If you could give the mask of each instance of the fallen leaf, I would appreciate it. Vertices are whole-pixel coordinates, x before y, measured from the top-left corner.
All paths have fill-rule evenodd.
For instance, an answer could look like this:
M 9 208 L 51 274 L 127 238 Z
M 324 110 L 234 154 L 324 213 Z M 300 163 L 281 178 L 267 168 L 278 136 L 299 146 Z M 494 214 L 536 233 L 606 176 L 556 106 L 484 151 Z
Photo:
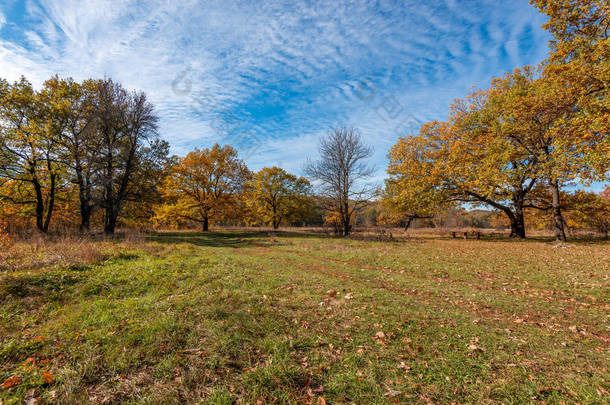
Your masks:
M 406 370 L 410 370 L 411 368 L 410 366 L 403 361 L 401 361 L 399 365 L 398 364 L 397 368 Z
M 8 378 L 3 382 L 2 386 L 4 389 L 8 389 L 17 386 L 21 381 L 21 377 L 19 376 L 13 376 Z
M 395 390 L 385 385 L 386 391 L 386 392 L 384 395 L 391 398 L 397 396 L 401 394 L 401 392 L 397 390 Z
M 35 359 L 33 357 L 29 357 L 24 361 L 23 365 L 26 366 L 30 363 L 35 363 Z
M 51 373 L 48 371 L 44 371 L 46 372 L 43 372 L 42 376 L 45 383 L 50 384 L 53 382 L 53 378 Z
M 318 397 L 318 400 L 317 401 L 318 405 L 326 405 L 326 400 L 322 397 Z

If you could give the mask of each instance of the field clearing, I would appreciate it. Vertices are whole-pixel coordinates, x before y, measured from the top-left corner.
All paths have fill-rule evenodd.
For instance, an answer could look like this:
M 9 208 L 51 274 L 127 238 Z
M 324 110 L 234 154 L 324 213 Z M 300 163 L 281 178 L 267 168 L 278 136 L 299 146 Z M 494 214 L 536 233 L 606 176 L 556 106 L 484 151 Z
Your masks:
M 265 404 L 269 403 L 350 404 L 419 403 L 564 403 L 601 404 L 610 402 L 610 245 L 606 242 L 574 242 L 561 249 L 543 241 L 471 240 L 414 237 L 405 241 L 387 242 L 333 238 L 309 233 L 232 231 L 211 233 L 171 232 L 148 235 L 145 240 L 66 243 L 36 247 L 18 244 L 5 258 L 0 275 L 0 394 L 3 405 L 34 399 L 41 403 L 160 403 Z

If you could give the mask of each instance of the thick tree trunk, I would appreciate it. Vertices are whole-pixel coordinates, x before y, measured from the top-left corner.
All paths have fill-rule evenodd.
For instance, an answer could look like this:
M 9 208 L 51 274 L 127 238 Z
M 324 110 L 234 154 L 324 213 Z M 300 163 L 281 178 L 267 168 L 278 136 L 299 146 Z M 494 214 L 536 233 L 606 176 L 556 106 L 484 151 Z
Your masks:
M 81 219 L 79 228 L 80 232 L 89 232 L 90 228 L 90 220 L 92 213 L 93 208 L 91 203 L 90 188 L 89 179 L 85 180 L 83 176 L 82 169 L 78 164 L 76 170 L 77 183 L 79 191 L 80 215 Z
M 54 174 L 51 175 L 51 180 L 47 210 L 45 218 L 44 225 L 43 223 L 44 232 L 48 232 L 50 222 L 54 208 L 55 197 L 56 177 L 58 177 Z
M 115 211 L 114 207 L 108 207 L 106 210 L 105 226 L 104 229 L 105 234 L 110 235 L 114 234 L 116 227 L 117 220 L 118 216 L 116 212 Z
M 345 221 L 344 220 L 343 227 L 343 236 L 349 236 L 351 229 L 349 222 L 349 220 Z
M 277 229 L 279 228 L 280 220 L 278 217 L 279 217 L 277 213 L 277 207 L 274 203 L 273 205 L 273 212 L 272 223 L 273 229 Z
M 209 231 L 209 219 L 208 217 L 204 217 L 202 223 L 202 231 L 205 232 Z
M 509 216 L 511 231 L 509 236 L 512 238 L 522 238 L 522 239 L 526 237 L 524 219 L 523 213 L 521 209 L 516 209 L 515 212 L 510 215 L 506 214 Z
M 82 202 L 81 200 L 80 210 L 81 222 L 79 228 L 81 232 L 89 232 L 90 228 L 91 207 L 90 206 L 87 202 Z
M 564 228 L 564 223 L 561 211 L 561 206 L 559 190 L 559 184 L 557 180 L 549 182 L 551 190 L 552 198 L 553 220 L 553 225 L 554 229 L 555 237 L 557 241 L 563 242 L 567 241 Z
M 46 231 L 44 228 L 44 201 L 42 193 L 42 188 L 40 184 L 35 177 L 32 182 L 34 188 L 36 199 L 36 205 L 35 209 L 36 223 L 37 229 L 41 232 L 45 233 Z

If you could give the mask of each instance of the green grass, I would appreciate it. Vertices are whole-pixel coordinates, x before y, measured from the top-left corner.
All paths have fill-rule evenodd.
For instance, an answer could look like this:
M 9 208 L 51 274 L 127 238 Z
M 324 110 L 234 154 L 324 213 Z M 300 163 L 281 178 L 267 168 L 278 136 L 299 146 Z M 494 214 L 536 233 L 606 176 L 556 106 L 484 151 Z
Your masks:
M 40 268 L 32 264 L 2 271 L 0 278 L 0 383 L 14 376 L 21 379 L 15 387 L 0 389 L 1 403 L 14 404 L 34 397 L 41 403 L 208 403 L 212 404 L 323 403 L 383 404 L 388 403 L 562 403 L 601 404 L 610 402 L 610 246 L 606 243 L 571 243 L 564 249 L 539 241 L 526 242 L 457 240 L 423 238 L 397 242 L 346 240 L 296 233 L 161 233 L 135 243 L 90 242 L 102 251 L 91 264 L 51 263 Z

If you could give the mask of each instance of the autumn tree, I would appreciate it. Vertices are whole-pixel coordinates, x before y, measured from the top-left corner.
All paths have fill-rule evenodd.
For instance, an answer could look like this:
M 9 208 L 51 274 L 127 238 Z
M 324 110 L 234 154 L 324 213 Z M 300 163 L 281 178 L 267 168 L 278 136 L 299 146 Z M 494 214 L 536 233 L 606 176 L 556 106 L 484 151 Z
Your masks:
M 389 177 L 385 180 L 385 189 L 380 192 L 382 204 L 384 211 L 383 220 L 388 223 L 403 222 L 407 231 L 414 219 L 432 218 L 434 215 L 453 204 L 450 192 L 436 184 L 417 180 L 422 176 L 429 175 L 433 169 L 434 162 L 425 158 L 423 154 L 425 150 L 426 139 L 421 136 L 407 139 L 402 139 L 393 147 L 388 155 L 390 162 L 387 172 Z
M 292 222 L 290 221 L 298 220 L 303 212 L 303 206 L 309 204 L 308 197 L 311 186 L 307 179 L 293 175 L 278 167 L 273 167 L 269 168 L 264 168 L 254 174 L 252 179 L 249 183 L 248 201 L 253 210 L 254 215 L 265 223 L 272 225 L 274 229 L 278 229 L 282 221 Z
M 584 91 L 579 92 L 582 98 L 581 105 L 585 106 L 590 102 L 599 103 L 602 108 L 608 109 L 607 99 L 610 86 L 610 38 L 609 34 L 610 24 L 610 4 L 605 0 L 531 0 L 529 1 L 550 19 L 542 26 L 549 31 L 553 37 L 550 43 L 551 53 L 545 64 L 545 69 L 550 72 L 564 75 L 573 85 L 573 89 L 579 88 Z
M 210 222 L 230 210 L 243 191 L 244 185 L 251 175 L 244 162 L 238 158 L 237 151 L 229 146 L 221 146 L 217 144 L 210 149 L 196 149 L 178 160 L 177 164 L 172 168 L 164 186 L 164 194 L 168 202 L 156 210 L 158 219 L 176 217 L 199 223 L 204 231 L 208 231 Z
M 577 182 L 584 183 L 605 178 L 610 158 L 607 135 L 610 128 L 610 116 L 603 117 L 603 113 L 593 111 L 580 107 L 581 95 L 576 91 L 570 91 L 571 85 L 564 76 L 546 72 L 539 74 L 534 68 L 524 67 L 495 80 L 488 92 L 488 98 L 485 108 L 485 120 L 491 123 L 493 127 L 507 136 L 512 148 L 528 159 L 536 162 L 536 177 L 549 188 L 548 204 L 531 205 L 543 209 L 552 209 L 554 230 L 557 241 L 566 241 L 561 208 L 561 186 Z
M 67 212 L 73 210 L 73 202 L 77 197 L 81 230 L 89 230 L 92 211 L 98 207 L 105 210 L 104 226 L 106 233 L 113 233 L 122 211 L 127 204 L 144 206 L 150 201 L 159 200 L 158 186 L 166 170 L 169 145 L 157 138 L 156 127 L 157 119 L 152 104 L 147 101 L 145 94 L 127 91 L 119 84 L 110 80 L 88 80 L 81 83 L 55 76 L 45 82 L 38 92 L 25 78 L 13 84 L 0 79 L 0 201 L 22 209 L 2 210 L 20 215 L 32 215 L 40 232 L 47 232 L 53 215 L 60 208 L 65 224 Z
M 164 181 L 170 171 L 171 167 L 175 164 L 176 158 L 169 156 L 169 150 L 170 146 L 168 142 L 160 139 L 155 139 L 141 149 L 137 155 L 132 181 L 130 181 L 127 189 L 124 207 L 118 220 L 120 224 L 129 227 L 140 227 L 150 223 L 155 214 L 155 208 L 163 202 L 163 189 Z
M 328 132 L 327 136 L 322 139 L 319 144 L 320 159 L 316 161 L 310 161 L 305 168 L 306 175 L 319 182 L 319 193 L 330 201 L 331 205 L 328 210 L 336 215 L 342 228 L 342 234 L 347 237 L 351 231 L 353 218 L 356 209 L 373 195 L 375 190 L 361 183 L 373 174 L 374 169 L 366 164 L 365 160 L 372 156 L 372 148 L 364 144 L 358 130 L 354 128 L 338 128 Z
M 109 79 L 96 82 L 94 105 L 93 109 L 95 130 L 99 139 L 99 179 L 101 186 L 101 196 L 100 205 L 105 211 L 104 228 L 105 233 L 110 234 L 114 233 L 120 213 L 131 196 L 138 166 L 145 157 L 144 152 L 148 146 L 153 147 L 162 145 L 153 143 L 157 136 L 157 123 L 158 119 L 151 104 L 144 93 L 127 91 L 123 86 Z
M 599 194 L 582 190 L 578 190 L 571 194 L 566 199 L 566 206 L 568 213 L 568 222 L 571 226 L 595 229 L 607 237 L 610 230 L 610 187 L 606 187 L 606 189 Z
M 62 125 L 56 140 L 58 147 L 58 160 L 66 169 L 70 181 L 77 187 L 80 218 L 80 231 L 88 231 L 90 227 L 90 219 L 99 197 L 94 195 L 99 179 L 99 153 L 101 145 L 101 140 L 95 126 L 94 101 L 96 82 L 91 80 L 79 83 L 70 78 L 62 79 L 56 76 L 46 82 L 42 92 L 46 103 L 53 105 L 55 119 Z
M 401 204 L 405 211 L 421 210 L 425 212 L 447 204 L 460 204 L 464 203 L 488 205 L 502 212 L 510 221 L 511 237 L 525 238 L 525 228 L 523 210 L 528 204 L 528 195 L 537 183 L 536 168 L 538 162 L 515 148 L 510 137 L 497 126 L 497 122 L 503 120 L 503 115 L 488 116 L 485 108 L 489 100 L 488 92 L 476 92 L 469 97 L 453 104 L 449 122 L 433 122 L 423 125 L 418 136 L 400 139 L 389 152 L 390 164 L 388 169 L 390 190 L 395 197 L 395 204 Z
M 32 206 L 37 229 L 42 232 L 48 231 L 56 200 L 57 192 L 61 182 L 62 168 L 58 163 L 58 135 L 62 130 L 63 121 L 57 119 L 55 105 L 45 102 L 43 94 L 34 90 L 31 84 L 23 76 L 20 81 L 11 84 L 0 79 L 0 178 L 2 182 L 2 189 L 9 192 L 0 196 L 1 200 L 27 208 Z
M 568 145 L 571 149 L 575 149 L 573 145 L 580 145 L 584 147 L 568 156 L 567 162 L 555 166 L 561 169 L 557 179 L 566 174 L 566 166 L 569 176 L 585 182 L 608 178 L 610 151 L 610 92 L 610 39 L 608 35 L 610 24 L 610 6 L 606 0 L 531 0 L 532 4 L 549 17 L 548 21 L 543 27 L 554 36 L 550 42 L 551 54 L 543 65 L 546 85 L 543 93 L 551 102 L 551 106 L 566 114 L 553 129 L 559 145 Z M 558 239 L 566 240 L 562 234 L 557 187 L 552 184 L 556 234 Z M 565 105 L 565 99 L 570 99 L 568 109 L 560 110 L 557 106 Z

